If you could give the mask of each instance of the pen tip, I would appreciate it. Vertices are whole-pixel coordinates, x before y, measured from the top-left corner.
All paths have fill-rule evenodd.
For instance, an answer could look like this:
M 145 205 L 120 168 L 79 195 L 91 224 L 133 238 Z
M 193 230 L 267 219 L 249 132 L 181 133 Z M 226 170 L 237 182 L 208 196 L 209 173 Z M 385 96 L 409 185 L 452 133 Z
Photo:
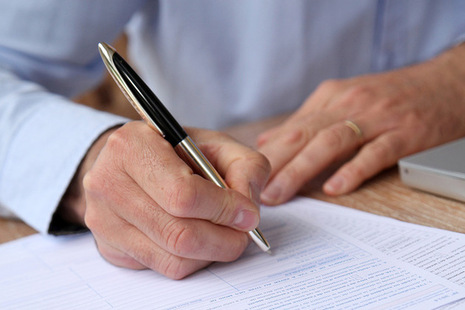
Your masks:
M 266 252 L 267 254 L 272 255 L 272 253 L 270 249 L 269 248 Z

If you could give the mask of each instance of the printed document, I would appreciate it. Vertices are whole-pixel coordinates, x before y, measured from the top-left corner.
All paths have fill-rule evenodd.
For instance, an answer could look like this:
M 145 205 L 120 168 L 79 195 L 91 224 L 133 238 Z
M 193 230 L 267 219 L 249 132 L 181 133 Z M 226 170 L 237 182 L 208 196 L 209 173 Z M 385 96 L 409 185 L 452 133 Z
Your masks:
M 115 267 L 101 258 L 90 234 L 62 237 L 36 235 L 17 240 L 0 246 L 0 309 L 261 309 L 437 309 L 458 309 L 465 296 L 465 235 L 407 223 L 307 198 L 297 198 L 279 207 L 262 207 L 260 228 L 272 246 L 272 255 L 267 255 L 252 243 L 237 261 L 230 263 L 216 263 L 182 280 L 170 280 L 150 270 L 138 271 Z

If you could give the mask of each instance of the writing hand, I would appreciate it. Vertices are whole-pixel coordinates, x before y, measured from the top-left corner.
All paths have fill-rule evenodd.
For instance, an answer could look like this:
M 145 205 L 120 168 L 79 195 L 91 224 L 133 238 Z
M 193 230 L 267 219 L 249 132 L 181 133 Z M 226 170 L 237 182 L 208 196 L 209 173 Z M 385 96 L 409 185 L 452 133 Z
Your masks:
M 131 122 L 108 134 L 108 138 L 96 157 L 95 162 L 85 175 L 82 190 L 85 195 L 85 208 L 80 208 L 86 224 L 92 232 L 101 255 L 110 262 L 119 266 L 136 269 L 149 268 L 175 279 L 180 279 L 215 261 L 233 261 L 244 251 L 249 241 L 247 232 L 257 227 L 259 220 L 258 200 L 260 191 L 266 183 L 269 172 L 269 164 L 262 155 L 237 143 L 222 133 L 195 129 L 189 130 L 190 135 L 220 173 L 231 188 L 226 190 L 194 173 L 176 154 L 171 145 L 142 121 Z
M 393 165 L 402 157 L 457 138 L 465 135 L 465 89 L 462 84 L 465 79 L 465 66 L 462 60 L 465 55 L 465 43 L 429 61 L 413 66 L 385 73 L 368 75 L 342 80 L 333 80 L 322 83 L 300 108 L 283 124 L 260 135 L 257 141 L 259 149 L 270 161 L 272 168 L 271 180 L 262 194 L 263 202 L 271 205 L 281 203 L 292 197 L 303 185 L 329 166 L 342 158 L 351 158 L 334 173 L 324 184 L 323 189 L 327 194 L 334 195 L 345 194 L 355 189 L 363 182 L 384 169 Z

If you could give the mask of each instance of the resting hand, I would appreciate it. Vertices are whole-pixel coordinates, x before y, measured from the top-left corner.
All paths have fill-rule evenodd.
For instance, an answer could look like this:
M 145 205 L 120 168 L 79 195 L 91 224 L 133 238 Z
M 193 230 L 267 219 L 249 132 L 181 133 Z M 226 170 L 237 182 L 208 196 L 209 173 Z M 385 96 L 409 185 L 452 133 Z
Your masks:
M 270 161 L 272 168 L 271 180 L 261 197 L 265 204 L 279 204 L 291 198 L 303 185 L 332 164 L 343 158 L 351 158 L 334 173 L 323 185 L 323 189 L 327 194 L 336 195 L 347 193 L 357 188 L 361 183 L 384 169 L 393 165 L 402 157 L 460 137 L 465 135 L 465 64 L 463 60 L 465 53 L 465 43 L 429 61 L 418 65 L 384 73 L 363 76 L 342 80 L 333 80 L 322 83 L 295 114 L 291 115 L 283 125 L 268 131 L 259 136 L 257 142 L 259 149 Z
M 259 220 L 258 204 L 260 192 L 266 183 L 269 172 L 269 164 L 263 156 L 237 143 L 223 134 L 202 130 L 190 130 L 191 135 L 231 188 L 227 190 L 218 187 L 212 182 L 197 175 L 178 157 L 170 144 L 144 123 L 136 121 L 127 124 L 102 138 L 107 143 L 95 155 L 91 151 L 88 156 L 91 164 L 84 178 L 82 190 L 85 194 L 85 201 L 81 205 L 80 216 L 92 232 L 102 256 L 115 265 L 136 269 L 150 268 L 172 278 L 179 279 L 215 261 L 233 261 L 244 251 L 249 241 L 246 232 L 257 227 Z

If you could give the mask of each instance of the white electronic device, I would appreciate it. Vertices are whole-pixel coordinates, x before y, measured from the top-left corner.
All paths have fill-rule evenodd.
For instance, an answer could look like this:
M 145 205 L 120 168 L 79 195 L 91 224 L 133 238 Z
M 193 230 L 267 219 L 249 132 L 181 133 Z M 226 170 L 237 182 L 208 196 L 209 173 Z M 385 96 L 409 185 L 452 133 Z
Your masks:
M 428 192 L 462 201 L 465 201 L 465 138 L 457 140 L 412 155 L 399 160 L 398 165 L 402 182 L 409 186 Z

